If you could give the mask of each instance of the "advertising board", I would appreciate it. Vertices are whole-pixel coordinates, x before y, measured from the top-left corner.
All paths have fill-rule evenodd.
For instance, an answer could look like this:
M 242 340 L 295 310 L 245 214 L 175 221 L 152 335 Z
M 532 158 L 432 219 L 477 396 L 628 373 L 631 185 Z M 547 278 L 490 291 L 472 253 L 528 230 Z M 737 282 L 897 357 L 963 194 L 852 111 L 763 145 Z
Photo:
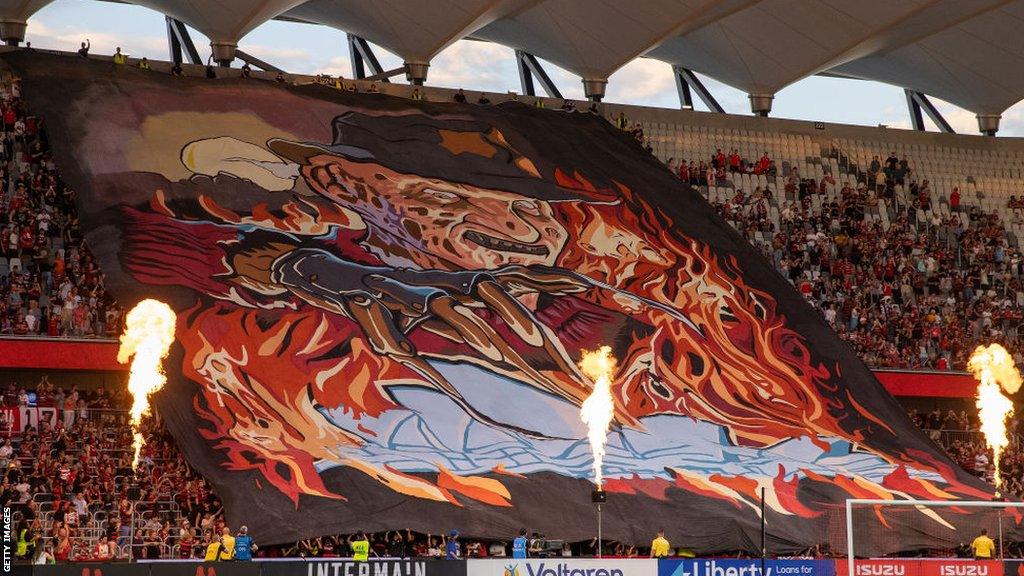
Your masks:
M 762 576 L 761 559 L 733 559 L 729 558 L 719 559 L 699 558 L 701 559 L 664 559 L 659 561 L 658 576 Z M 771 559 L 764 562 L 764 576 L 836 576 L 835 562 L 830 560 L 796 559 Z
M 607 559 L 585 558 L 516 559 L 506 558 L 504 559 L 489 559 L 471 560 L 467 562 L 467 576 L 658 576 L 658 561 L 651 559 Z
M 997 560 L 986 560 L 978 561 L 971 559 L 859 559 L 854 562 L 854 576 L 1004 576 L 1003 563 Z M 835 561 L 836 576 L 848 576 L 848 562 L 845 558 Z M 1017 576 L 1015 571 L 1011 576 Z

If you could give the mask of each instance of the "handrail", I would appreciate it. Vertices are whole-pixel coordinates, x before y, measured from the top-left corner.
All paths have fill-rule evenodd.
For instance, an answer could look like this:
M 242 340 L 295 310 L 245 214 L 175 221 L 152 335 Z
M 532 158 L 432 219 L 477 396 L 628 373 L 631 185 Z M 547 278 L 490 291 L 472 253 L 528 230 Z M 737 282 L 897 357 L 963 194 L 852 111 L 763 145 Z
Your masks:
M 71 336 L 61 337 L 56 337 L 45 335 L 33 335 L 27 334 L 23 335 L 7 334 L 1 334 L 0 340 L 30 340 L 44 342 L 58 342 L 99 343 L 115 343 L 119 342 L 116 338 L 98 337 L 87 338 Z

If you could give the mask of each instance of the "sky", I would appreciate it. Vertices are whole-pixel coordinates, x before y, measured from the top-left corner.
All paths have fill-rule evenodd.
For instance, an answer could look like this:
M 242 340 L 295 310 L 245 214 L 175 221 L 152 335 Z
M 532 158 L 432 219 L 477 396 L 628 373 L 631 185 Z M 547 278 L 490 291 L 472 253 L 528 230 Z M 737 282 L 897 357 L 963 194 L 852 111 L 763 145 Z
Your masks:
M 26 39 L 36 47 L 74 51 L 85 38 L 91 41 L 93 54 L 111 54 L 118 45 L 130 56 L 169 60 L 164 17 L 148 8 L 93 0 L 56 0 L 30 18 Z M 910 128 L 910 121 L 902 88 L 875 82 L 811 76 L 776 93 L 771 117 L 865 125 Z M 328 27 L 288 22 L 271 21 L 255 29 L 239 42 L 239 48 L 289 72 L 305 74 L 325 73 L 352 77 L 345 33 Z M 512 49 L 492 43 L 462 40 L 451 45 L 432 61 L 426 84 L 496 92 L 521 91 Z M 679 98 L 669 64 L 642 58 L 629 63 L 610 77 L 605 101 L 657 107 L 679 108 Z M 727 113 L 750 114 L 747 94 L 707 77 L 700 78 Z M 938 109 L 958 133 L 977 134 L 977 123 L 973 113 L 932 97 Z M 543 60 L 542 65 L 565 97 L 584 98 L 580 78 Z M 999 136 L 1024 136 L 1024 101 L 1004 112 Z M 385 70 L 402 66 L 402 59 L 377 46 L 373 48 Z M 208 39 L 192 29 L 192 37 L 202 57 L 209 54 Z M 706 109 L 694 95 L 698 111 Z M 935 129 L 926 117 L 928 129 Z

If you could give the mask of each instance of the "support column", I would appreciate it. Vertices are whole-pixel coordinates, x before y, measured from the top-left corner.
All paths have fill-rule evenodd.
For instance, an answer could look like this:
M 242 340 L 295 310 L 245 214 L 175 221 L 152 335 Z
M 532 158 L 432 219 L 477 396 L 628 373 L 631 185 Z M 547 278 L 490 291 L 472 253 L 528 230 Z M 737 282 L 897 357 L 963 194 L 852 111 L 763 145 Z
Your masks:
M 938 110 L 924 94 L 910 89 L 905 89 L 905 94 L 907 99 L 909 111 L 914 129 L 923 131 L 925 129 L 923 121 L 922 113 L 928 116 L 941 132 L 946 133 L 956 133 Z
M 534 55 L 520 50 L 515 50 L 515 56 L 523 94 L 529 96 L 536 96 L 534 80 L 538 82 L 548 97 L 562 99 L 562 95 L 544 69 Z
M 27 22 L 20 20 L 0 20 L 0 39 L 9 46 L 17 46 L 24 40 L 27 26 Z
M 353 34 L 348 34 L 347 37 L 353 73 L 355 79 L 364 79 L 370 76 L 383 76 L 385 73 L 378 60 L 366 40 Z M 390 82 L 386 77 L 382 77 L 381 82 Z M 423 74 L 423 79 L 427 75 L 424 69 Z
M 749 94 L 748 97 L 750 101 L 752 114 L 767 117 L 771 111 L 774 94 Z
M 283 70 L 247 53 L 240 49 L 236 49 L 235 54 L 236 58 L 252 66 L 255 66 L 261 70 L 269 72 L 285 72 Z
M 517 69 L 519 75 L 521 87 L 521 91 L 524 96 L 536 96 L 532 73 L 524 57 L 526 53 L 516 49 L 515 54 Z
M 366 77 L 366 73 L 363 59 L 356 41 L 358 38 L 350 34 L 346 36 L 349 49 L 351 66 L 353 77 L 355 79 L 363 79 Z
M 210 45 L 212 50 L 213 58 L 221 67 L 230 67 L 232 61 L 235 59 L 237 44 L 232 42 L 215 41 L 211 41 Z
M 190 64 L 199 65 L 203 63 L 198 53 L 187 29 L 183 23 L 169 16 L 165 16 L 170 54 L 171 61 L 177 64 L 181 64 L 183 60 L 183 56 L 187 58 Z
M 695 92 L 709 110 L 713 112 L 724 113 L 724 110 L 706 87 L 692 71 L 681 66 L 673 65 L 673 71 L 680 97 L 680 102 L 683 107 L 693 109 L 693 102 L 691 92 Z
M 912 129 L 916 131 L 925 131 L 925 126 L 923 120 L 922 110 L 915 97 L 915 92 L 909 89 L 905 89 L 905 96 L 907 101 L 908 111 L 910 116 Z
M 976 117 L 978 121 L 979 131 L 986 136 L 995 136 L 999 129 L 1001 115 L 997 114 L 977 114 Z
M 694 110 L 694 105 L 690 88 L 683 76 L 675 71 L 675 67 L 673 67 L 673 74 L 677 89 L 681 108 L 685 109 Z
M 406 76 L 408 82 L 414 85 L 423 85 L 427 77 L 429 66 L 429 62 L 405 62 Z
M 181 43 L 178 38 L 173 24 L 174 20 L 168 16 L 166 17 L 167 35 L 170 61 L 175 64 L 181 64 L 183 59 L 183 53 Z
M 601 102 L 606 92 L 607 79 L 592 79 L 584 78 L 583 81 L 585 97 L 594 102 Z

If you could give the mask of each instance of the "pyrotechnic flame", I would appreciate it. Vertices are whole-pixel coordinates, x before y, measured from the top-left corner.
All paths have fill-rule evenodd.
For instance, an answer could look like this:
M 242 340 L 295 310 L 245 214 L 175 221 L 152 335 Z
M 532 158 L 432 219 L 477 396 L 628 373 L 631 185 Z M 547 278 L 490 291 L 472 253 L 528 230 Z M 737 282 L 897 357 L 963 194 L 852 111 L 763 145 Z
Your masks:
M 117 359 L 122 365 L 132 359 L 128 387 L 133 399 L 130 416 L 133 435 L 134 455 L 131 468 L 136 469 L 144 440 L 140 430 L 142 417 L 150 411 L 149 395 L 161 389 L 166 381 L 161 361 L 168 355 L 169 349 L 174 340 L 176 317 L 173 311 L 168 305 L 153 299 L 140 301 L 127 315 L 125 332 L 121 336 Z
M 581 407 L 581 419 L 588 427 L 588 438 L 593 455 L 594 482 L 599 490 L 602 485 L 602 467 L 609 428 L 614 416 L 614 404 L 611 392 L 611 379 L 616 366 L 616 361 L 609 346 L 603 346 L 595 351 L 584 351 L 579 366 L 585 375 L 594 382 L 593 390 Z
M 993 344 L 987 347 L 979 346 L 972 354 L 968 363 L 968 368 L 979 381 L 976 404 L 982 431 L 987 445 L 993 451 L 994 481 L 997 488 L 1001 486 L 1000 461 L 1002 452 L 1008 445 L 1006 420 L 1015 411 L 1012 401 L 1003 394 L 1004 389 L 1009 394 L 1016 393 L 1022 384 L 1021 376 L 1011 356 L 1001 345 Z

